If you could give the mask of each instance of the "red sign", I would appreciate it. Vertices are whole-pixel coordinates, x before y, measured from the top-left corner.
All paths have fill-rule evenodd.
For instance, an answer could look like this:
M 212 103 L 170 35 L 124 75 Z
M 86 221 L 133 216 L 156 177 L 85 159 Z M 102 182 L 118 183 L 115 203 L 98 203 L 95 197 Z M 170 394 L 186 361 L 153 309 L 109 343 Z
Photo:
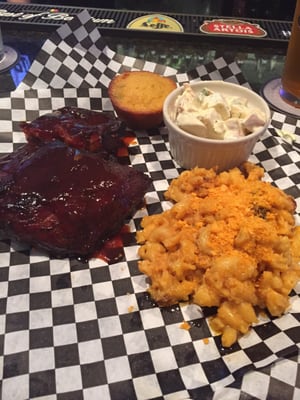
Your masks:
M 263 29 L 257 24 L 255 24 L 245 21 L 238 20 L 220 19 L 209 20 L 204 21 L 203 25 L 200 26 L 200 31 L 207 34 L 229 35 L 240 36 L 263 37 L 267 35 L 267 32 Z

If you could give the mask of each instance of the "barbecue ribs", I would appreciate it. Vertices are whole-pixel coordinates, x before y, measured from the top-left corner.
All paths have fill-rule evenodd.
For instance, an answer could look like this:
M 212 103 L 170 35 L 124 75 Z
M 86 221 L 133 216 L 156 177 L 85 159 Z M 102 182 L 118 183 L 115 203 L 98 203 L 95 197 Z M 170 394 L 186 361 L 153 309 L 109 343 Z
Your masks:
M 91 257 L 106 240 L 118 232 L 127 218 L 131 216 L 142 203 L 143 198 L 151 182 L 148 176 L 131 167 L 119 163 L 105 152 L 92 152 L 68 146 L 61 141 L 52 139 L 50 134 L 45 138 L 51 129 L 50 117 L 45 117 L 42 124 L 38 123 L 24 126 L 29 142 L 10 154 L 3 156 L 0 160 L 0 228 L 11 237 L 47 251 L 51 255 L 57 257 Z M 85 132 L 93 132 L 86 121 L 86 127 L 79 134 L 77 122 L 73 130 L 69 131 L 63 123 L 61 128 L 69 132 L 69 138 L 73 144 L 72 138 L 83 138 L 84 148 L 91 150 L 94 146 L 87 138 L 92 138 Z M 32 136 L 30 131 L 32 126 L 39 126 Z M 79 110 L 80 115 L 86 115 Z M 50 128 L 45 130 L 48 123 Z M 74 131 L 78 132 L 73 136 Z
M 96 152 L 104 150 L 112 154 L 116 154 L 118 148 L 122 146 L 122 141 L 118 135 L 118 131 L 122 123 L 107 112 L 100 112 L 74 107 L 64 107 L 49 113 L 45 114 L 31 122 L 23 122 L 20 125 L 26 136 L 27 142 L 38 142 L 43 143 L 56 140 L 60 140 L 69 145 L 78 149 L 84 149 L 92 152 Z

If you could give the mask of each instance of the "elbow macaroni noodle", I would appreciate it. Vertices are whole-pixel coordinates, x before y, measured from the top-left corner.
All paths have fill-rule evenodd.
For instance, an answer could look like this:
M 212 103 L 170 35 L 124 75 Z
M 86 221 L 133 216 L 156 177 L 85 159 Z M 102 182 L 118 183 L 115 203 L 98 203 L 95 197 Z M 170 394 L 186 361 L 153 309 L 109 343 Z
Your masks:
M 160 214 L 143 217 L 142 228 L 137 234 L 140 260 L 139 265 L 140 271 L 150 277 L 149 291 L 153 299 L 161 306 L 173 305 L 181 301 L 190 301 L 204 307 L 217 307 L 217 314 L 209 320 L 211 328 L 222 335 L 222 346 L 229 347 L 238 339 L 239 335 L 247 333 L 252 324 L 256 323 L 259 311 L 266 309 L 272 316 L 281 316 L 289 306 L 289 294 L 300 277 L 300 227 L 295 226 L 294 215 L 296 204 L 293 198 L 269 183 L 262 181 L 263 169 L 248 162 L 241 169 L 235 168 L 227 172 L 218 173 L 213 169 L 196 168 L 190 171 L 184 171 L 178 178 L 173 180 L 165 195 L 166 199 L 173 200 L 174 206 Z

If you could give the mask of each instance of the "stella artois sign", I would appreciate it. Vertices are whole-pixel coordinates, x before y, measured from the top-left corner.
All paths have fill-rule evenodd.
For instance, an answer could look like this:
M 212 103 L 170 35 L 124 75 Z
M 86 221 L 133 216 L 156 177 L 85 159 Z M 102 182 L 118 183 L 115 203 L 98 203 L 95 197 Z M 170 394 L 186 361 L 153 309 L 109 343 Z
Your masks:
M 250 23 L 250 22 L 233 19 L 214 19 L 212 20 L 206 20 L 200 27 L 200 31 L 206 34 L 228 35 L 239 36 L 264 37 L 268 34 L 268 33 L 257 24 Z

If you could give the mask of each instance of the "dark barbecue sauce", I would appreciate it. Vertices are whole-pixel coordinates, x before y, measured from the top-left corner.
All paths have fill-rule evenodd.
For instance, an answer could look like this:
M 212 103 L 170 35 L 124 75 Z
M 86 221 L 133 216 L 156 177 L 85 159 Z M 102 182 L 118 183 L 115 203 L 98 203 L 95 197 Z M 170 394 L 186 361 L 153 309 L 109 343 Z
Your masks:
M 108 263 L 111 263 L 121 261 L 124 257 L 124 252 L 123 245 L 124 247 L 123 239 L 122 237 L 124 233 L 129 233 L 130 229 L 128 225 L 124 225 L 121 229 L 120 232 L 111 238 L 104 242 L 100 250 L 95 252 L 93 256 L 94 258 L 98 258 Z
M 106 241 L 120 231 L 126 219 L 140 206 L 144 195 L 151 181 L 149 177 L 130 167 L 108 159 L 101 154 L 82 152 L 58 142 L 52 142 L 41 145 L 27 144 L 0 161 L 0 226 L 10 235 L 39 248 L 44 249 L 54 256 L 89 257 L 99 250 Z

